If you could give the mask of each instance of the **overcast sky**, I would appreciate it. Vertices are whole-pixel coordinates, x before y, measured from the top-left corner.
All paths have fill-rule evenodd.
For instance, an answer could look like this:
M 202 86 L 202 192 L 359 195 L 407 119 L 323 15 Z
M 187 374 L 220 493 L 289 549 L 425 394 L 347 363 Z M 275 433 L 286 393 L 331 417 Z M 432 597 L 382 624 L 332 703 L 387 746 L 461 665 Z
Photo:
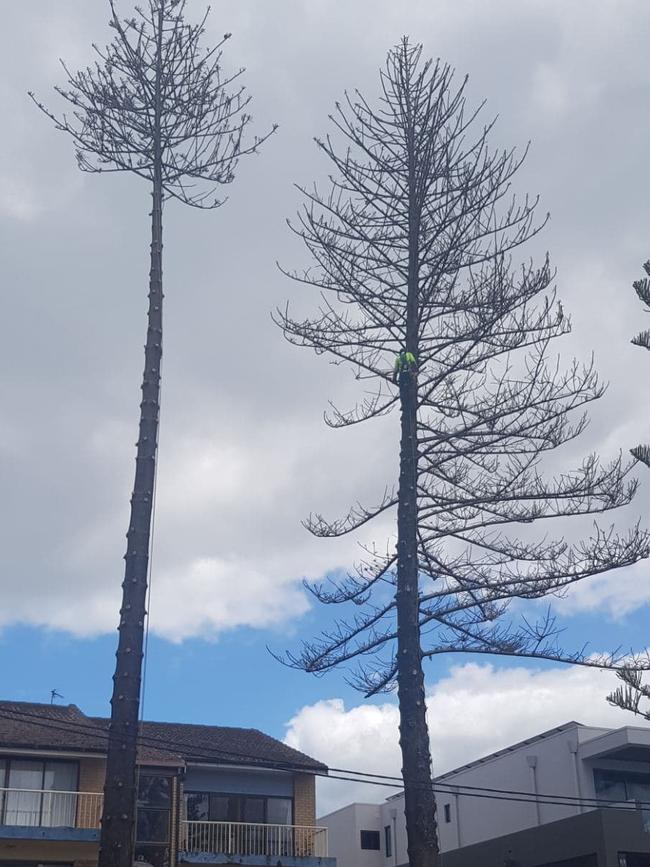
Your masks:
M 410 0 L 402 5 L 386 0 L 228 0 L 216 4 L 208 26 L 212 38 L 233 31 L 223 62 L 245 68 L 258 132 L 277 122 L 281 128 L 258 157 L 242 163 L 225 208 L 201 214 L 171 203 L 165 213 L 165 346 L 147 716 L 260 727 L 331 763 L 397 770 L 395 704 L 388 698 L 365 705 L 337 675 L 317 681 L 283 669 L 267 656 L 265 644 L 281 649 L 316 630 L 324 617 L 305 596 L 300 581 L 351 564 L 356 543 L 312 540 L 299 523 L 313 509 L 333 516 L 353 499 L 375 498 L 395 475 L 395 431 L 392 421 L 343 433 L 326 429 L 320 415 L 330 397 L 345 401 L 355 393 L 350 375 L 287 345 L 270 321 L 269 310 L 300 293 L 306 310 L 312 300 L 287 283 L 274 264 L 300 265 L 305 256 L 284 225 L 299 203 L 293 182 L 309 183 L 327 170 L 311 138 L 328 130 L 327 116 L 345 88 L 358 87 L 372 99 L 385 52 L 405 33 L 470 77 L 468 97 L 499 117 L 492 139 L 495 146 L 533 145 L 518 184 L 539 196 L 553 220 L 527 256 L 549 250 L 558 271 L 558 293 L 575 323 L 570 348 L 584 358 L 594 351 L 599 369 L 611 385 L 581 446 L 611 455 L 649 437 L 650 359 L 628 343 L 644 318 L 630 285 L 650 255 L 648 10 L 645 0 L 601 0 L 587 5 L 579 0 Z M 27 100 L 28 88 L 58 108 L 51 86 L 61 80 L 59 56 L 75 67 L 92 59 L 90 44 L 109 37 L 103 0 L 4 2 L 0 42 L 2 134 L 0 141 L 0 265 L 3 311 L 0 321 L 0 468 L 3 496 L 0 529 L 0 671 L 3 697 L 44 701 L 53 687 L 89 712 L 106 713 L 133 463 L 146 311 L 149 190 L 135 177 L 80 175 L 69 143 Z M 602 700 L 611 683 L 604 674 L 508 663 L 493 667 L 457 659 L 427 671 L 435 767 L 443 769 L 578 714 L 585 723 L 622 719 Z M 643 645 L 650 598 L 649 569 L 646 565 L 592 581 L 557 605 L 575 645 L 589 639 L 594 650 Z M 618 519 L 626 527 L 650 505 L 650 476 L 635 505 Z M 323 794 L 325 808 L 356 794 L 333 789 Z M 204 2 L 188 0 L 189 16 L 200 16 Z

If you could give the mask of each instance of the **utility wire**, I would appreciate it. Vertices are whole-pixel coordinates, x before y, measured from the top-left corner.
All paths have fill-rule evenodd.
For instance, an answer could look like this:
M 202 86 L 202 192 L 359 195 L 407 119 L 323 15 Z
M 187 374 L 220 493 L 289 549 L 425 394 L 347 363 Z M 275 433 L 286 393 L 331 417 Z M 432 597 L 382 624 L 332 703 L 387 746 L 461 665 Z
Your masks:
M 627 811 L 650 808 L 650 801 L 635 800 L 629 807 L 614 799 L 580 797 L 564 794 L 537 794 L 524 791 L 438 782 L 434 782 L 434 791 L 439 794 L 456 794 L 460 796 L 527 803 L 535 803 L 560 806 L 583 806 Z M 233 756 L 251 760 L 258 766 L 267 768 L 310 773 L 324 778 L 394 789 L 404 788 L 402 778 L 346 769 L 330 768 L 326 771 L 304 764 L 279 760 L 264 760 L 255 755 L 214 749 L 191 753 L 193 760 L 216 761 L 233 764 L 228 758 Z M 80 734 L 91 734 L 101 739 L 108 738 L 107 731 L 89 724 L 61 720 L 57 723 L 52 723 L 35 714 L 17 710 L 0 708 L 0 718 L 16 720 L 16 716 L 38 721 L 43 727 Z M 139 735 L 137 740 L 145 746 L 153 744 L 159 748 L 174 752 L 187 748 L 187 744 L 155 736 Z

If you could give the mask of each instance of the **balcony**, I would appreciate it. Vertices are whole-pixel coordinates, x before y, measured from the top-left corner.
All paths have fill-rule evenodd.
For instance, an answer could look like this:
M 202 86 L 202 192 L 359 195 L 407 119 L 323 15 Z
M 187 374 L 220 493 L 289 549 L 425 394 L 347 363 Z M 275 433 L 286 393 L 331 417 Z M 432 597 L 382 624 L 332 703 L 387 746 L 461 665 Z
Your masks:
M 327 828 L 323 827 L 207 821 L 184 821 L 181 826 L 180 861 L 221 864 L 232 863 L 252 865 L 276 864 L 280 861 L 286 867 L 309 864 L 335 865 L 335 860 L 328 858 L 328 845 Z
M 0 838 L 94 841 L 98 839 L 102 806 L 102 793 L 73 792 L 29 789 L 0 788 Z

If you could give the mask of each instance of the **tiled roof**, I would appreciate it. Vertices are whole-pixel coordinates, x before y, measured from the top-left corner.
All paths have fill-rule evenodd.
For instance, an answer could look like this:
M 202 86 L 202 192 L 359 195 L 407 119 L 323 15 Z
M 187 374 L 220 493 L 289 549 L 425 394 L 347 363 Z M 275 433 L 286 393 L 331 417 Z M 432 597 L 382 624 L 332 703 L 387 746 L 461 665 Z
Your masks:
M 175 749 L 188 761 L 217 762 L 244 764 L 271 764 L 296 766 L 309 771 L 326 769 L 325 765 L 256 729 L 145 721 L 142 725 L 142 733 L 149 746 L 155 746 L 158 740 Z
M 23 702 L 0 701 L 0 746 L 4 748 L 14 748 L 64 750 L 86 752 L 106 752 L 106 737 L 104 732 L 75 705 L 53 705 Z
M 255 729 L 144 721 L 141 725 L 139 760 L 147 764 L 180 764 L 191 762 L 255 765 L 279 767 L 287 766 L 307 771 L 326 771 L 326 766 L 310 757 Z M 12 749 L 37 749 L 61 751 L 105 753 L 109 719 L 88 717 L 75 705 L 64 706 L 21 702 L 0 701 L 0 747 Z

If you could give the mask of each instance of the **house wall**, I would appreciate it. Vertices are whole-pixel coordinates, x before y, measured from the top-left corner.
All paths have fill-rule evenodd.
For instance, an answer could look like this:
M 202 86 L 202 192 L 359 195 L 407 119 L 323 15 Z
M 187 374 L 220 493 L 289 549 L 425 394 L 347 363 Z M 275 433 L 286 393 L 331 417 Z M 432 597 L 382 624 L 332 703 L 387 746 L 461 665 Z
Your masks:
M 0 863 L 5 861 L 60 862 L 73 863 L 79 867 L 86 863 L 97 864 L 98 844 L 93 842 L 78 842 L 34 840 L 0 839 Z
M 97 757 L 99 758 L 82 758 L 79 762 L 79 775 L 78 790 L 81 792 L 103 792 L 106 770 L 106 759 Z
M 392 798 L 381 805 L 382 826 L 382 859 L 377 867 L 396 867 L 408 862 L 405 814 L 404 816 L 405 804 L 403 794 Z M 386 856 L 384 830 L 386 826 L 391 826 L 392 844 L 392 856 Z
M 195 766 L 187 769 L 183 783 L 183 792 L 221 792 L 231 794 L 244 794 L 293 798 L 294 804 L 293 824 L 310 826 L 315 824 L 316 818 L 315 778 L 313 774 L 292 774 L 287 772 L 252 769 L 220 768 Z
M 329 855 L 336 859 L 337 867 L 383 867 L 392 861 L 385 858 L 383 844 L 382 805 L 355 803 L 318 819 L 318 824 L 328 828 L 329 846 Z M 380 850 L 362 850 L 360 843 L 360 833 L 362 829 L 380 832 Z
M 564 806 L 555 804 L 512 801 L 481 797 L 473 797 L 466 793 L 454 795 L 453 785 L 472 786 L 531 793 L 565 795 L 574 798 L 594 798 L 593 766 L 605 766 L 600 762 L 588 764 L 579 758 L 579 742 L 597 736 L 607 730 L 576 726 L 520 746 L 465 770 L 461 769 L 438 780 L 439 784 L 453 787 L 449 793 L 437 793 L 439 831 L 442 851 L 446 851 L 573 816 L 583 812 L 579 805 Z M 451 822 L 444 822 L 444 804 L 450 804 Z
M 525 802 L 479 796 L 497 793 L 495 789 L 511 792 L 537 793 L 542 802 L 545 795 L 565 795 L 572 799 L 595 799 L 594 768 L 650 772 L 650 763 L 581 757 L 581 746 L 612 730 L 575 724 L 518 746 L 464 769 L 437 778 L 436 804 L 439 837 L 442 853 L 450 853 L 492 840 L 498 849 L 503 839 L 536 828 L 555 823 L 588 814 L 593 816 L 587 822 L 597 822 L 594 807 L 577 803 L 567 804 Z M 408 863 L 403 798 L 400 794 L 379 805 L 379 814 L 371 816 L 371 805 L 355 805 L 365 810 L 362 821 L 353 804 L 325 817 L 321 821 L 330 828 L 330 850 L 343 867 L 362 864 L 366 867 L 396 867 Z M 364 820 L 370 827 L 381 832 L 381 852 L 359 852 L 358 833 Z M 392 857 L 386 857 L 384 846 L 384 829 L 387 825 L 392 827 Z M 457 791 L 460 786 L 485 788 L 472 796 L 467 790 Z M 445 821 L 445 805 L 449 805 L 450 821 Z M 626 818 L 620 821 L 634 822 L 638 820 Z M 650 846 L 650 833 L 644 838 Z M 610 822 L 611 811 L 604 817 Z
M 294 796 L 293 775 L 287 772 L 280 772 L 250 769 L 222 768 L 193 766 L 187 769 L 184 782 L 184 791 L 211 792 L 222 792 L 232 794 L 246 794 L 290 797 Z
M 522 867 L 556 867 L 569 862 L 596 867 L 620 867 L 619 853 L 650 853 L 650 836 L 643 829 L 640 814 L 636 812 L 625 812 L 610 810 L 592 810 L 584 814 L 574 816 L 543 827 L 535 827 L 446 853 L 444 860 L 445 867 L 470 867 L 503 865 L 507 856 Z
M 308 774 L 295 774 L 293 780 L 294 814 L 293 820 L 295 825 L 312 826 L 316 824 L 316 806 L 315 779 L 314 775 Z

